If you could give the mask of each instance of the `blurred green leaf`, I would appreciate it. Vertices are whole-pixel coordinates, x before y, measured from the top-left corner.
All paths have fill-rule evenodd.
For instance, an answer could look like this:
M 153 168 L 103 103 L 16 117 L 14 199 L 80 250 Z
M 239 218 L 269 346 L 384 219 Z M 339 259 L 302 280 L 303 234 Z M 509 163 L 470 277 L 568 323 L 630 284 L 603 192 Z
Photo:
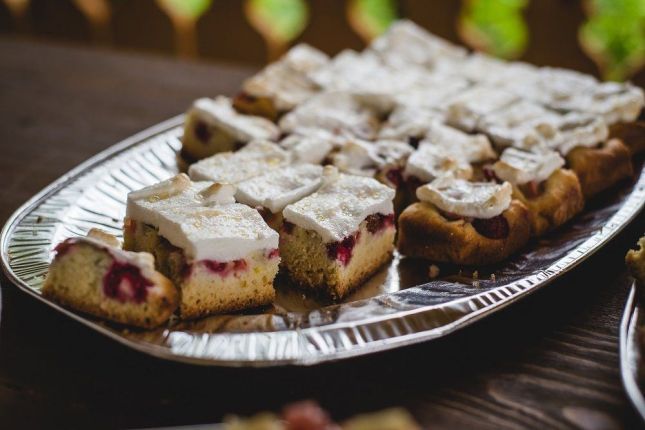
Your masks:
M 348 13 L 351 24 L 360 35 L 366 40 L 370 40 L 383 33 L 398 16 L 396 0 L 352 0 L 348 8 Z
M 306 26 L 308 18 L 308 6 L 304 0 L 248 0 L 247 5 L 247 15 L 252 24 L 264 37 L 270 39 L 272 43 L 283 44 L 287 44 L 299 36 Z
M 605 78 L 616 80 L 624 80 L 645 64 L 645 0 L 589 0 L 587 4 L 589 19 L 580 29 L 580 37 L 581 45 L 600 67 Z
M 529 0 L 463 0 L 462 10 L 459 19 L 459 33 L 466 42 L 474 48 L 504 58 L 515 58 L 520 56 L 526 47 L 528 40 L 528 29 L 522 14 L 523 9 L 527 6 Z
M 208 10 L 212 3 L 212 0 L 159 0 L 164 8 L 170 13 L 176 14 L 182 17 L 194 20 L 198 18 Z

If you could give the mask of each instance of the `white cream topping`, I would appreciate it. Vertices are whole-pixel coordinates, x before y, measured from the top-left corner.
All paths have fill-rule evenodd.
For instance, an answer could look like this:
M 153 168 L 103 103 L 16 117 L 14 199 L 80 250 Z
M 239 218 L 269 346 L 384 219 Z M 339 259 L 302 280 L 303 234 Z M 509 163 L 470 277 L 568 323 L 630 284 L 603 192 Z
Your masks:
M 321 185 L 323 168 L 319 165 L 305 164 L 298 164 L 279 169 L 270 171 L 262 175 L 239 182 L 236 197 L 238 202 L 254 207 L 265 207 L 273 213 L 280 213 L 284 207 L 301 199 L 314 192 Z
M 422 146 L 429 143 L 441 147 L 456 157 L 462 158 L 469 163 L 477 163 L 492 159 L 497 156 L 491 145 L 489 140 L 484 134 L 468 134 L 457 129 L 444 124 L 439 121 L 435 120 L 427 124 L 425 139 L 421 141 L 419 145 Z
M 223 262 L 245 258 L 254 251 L 278 248 L 278 234 L 265 223 L 258 211 L 245 205 L 234 203 L 223 205 L 218 205 L 211 207 L 177 207 L 164 209 L 159 212 L 162 221 L 157 226 L 160 235 L 167 239 L 171 244 L 182 249 L 188 259 L 193 261 L 208 260 Z
M 573 148 L 581 146 L 586 147 L 593 147 L 606 140 L 609 135 L 609 130 L 605 122 L 602 118 L 590 114 L 571 112 L 558 118 L 557 122 L 558 132 L 555 137 L 548 142 L 549 146 L 566 156 Z
M 443 120 L 443 114 L 433 108 L 427 107 L 407 105 L 401 104 L 393 110 L 379 132 L 379 138 L 384 139 L 389 139 L 406 140 L 411 137 L 416 138 L 421 138 L 425 136 L 431 123 L 438 120 Z
M 531 82 L 536 79 L 539 68 L 530 64 L 521 62 L 510 62 L 479 52 L 475 52 L 468 56 L 464 61 L 457 64 L 453 71 L 473 82 L 495 85 L 505 85 L 509 82 L 518 81 Z
M 443 177 L 423 186 L 417 188 L 416 194 L 419 200 L 433 204 L 443 211 L 466 217 L 485 219 L 492 218 L 501 214 L 510 206 L 511 201 L 512 187 L 510 183 L 497 184 L 490 182 L 469 182 L 465 180 L 447 177 Z
M 199 161 L 190 166 L 188 171 L 191 179 L 196 180 L 204 180 L 234 184 L 269 170 L 280 168 L 290 164 L 290 154 L 275 143 L 267 141 L 256 140 L 249 143 L 236 152 L 219 153 Z
M 319 86 L 314 83 L 309 77 L 311 73 L 327 64 L 329 60 L 328 56 L 322 52 L 306 44 L 298 44 L 287 52 L 279 61 L 270 64 L 257 74 L 244 82 L 243 89 L 245 93 L 258 97 L 267 97 L 271 99 L 278 110 L 284 111 L 289 110 L 307 99 L 320 90 Z
M 379 213 L 386 215 L 393 213 L 393 201 L 395 190 L 371 178 L 334 173 L 334 169 L 326 169 L 328 173 L 323 185 L 319 190 L 307 197 L 285 208 L 283 214 L 286 220 L 304 229 L 314 231 L 320 235 L 324 242 L 335 242 L 355 233 L 367 216 Z
M 445 110 L 447 101 L 468 88 L 470 84 L 467 80 L 455 75 L 454 73 L 447 75 L 436 73 L 428 74 L 427 72 L 419 75 L 416 79 L 412 80 L 400 91 L 394 94 L 394 98 L 398 105 L 414 107 L 422 107 L 435 109 L 440 111 Z M 399 79 L 400 72 L 394 76 L 394 79 Z
M 290 112 L 283 116 L 279 123 L 280 127 L 284 132 L 308 135 L 322 129 L 337 135 L 346 134 L 363 138 L 370 139 L 376 134 L 377 120 L 373 112 L 361 105 L 356 97 L 346 92 L 330 92 L 316 95 Z
M 448 102 L 448 108 L 446 114 L 446 119 L 448 123 L 466 131 L 471 131 L 475 130 L 481 118 L 485 115 L 500 109 L 513 103 L 520 98 L 511 92 L 502 89 L 498 87 L 486 86 L 479 85 L 467 90 L 457 95 Z
M 387 31 L 371 43 L 369 49 L 378 54 L 387 63 L 400 68 L 410 67 L 412 65 L 431 67 L 438 58 L 447 58 L 461 59 L 466 56 L 467 50 L 431 34 L 421 27 L 409 20 L 399 20 L 391 25 Z
M 414 150 L 411 146 L 404 142 L 393 140 L 381 140 L 374 142 L 369 142 L 357 139 L 352 139 L 333 156 L 333 164 L 342 172 L 363 176 L 373 176 L 388 167 L 395 166 L 403 166 L 408 157 Z
M 426 183 L 443 176 L 450 176 L 460 178 L 468 179 L 472 177 L 473 172 L 472 168 L 466 159 L 462 156 L 435 144 L 428 143 L 420 145 L 418 149 L 413 152 L 408 159 L 403 174 L 404 178 L 414 177 L 424 183 Z
M 201 98 L 195 101 L 188 114 L 196 116 L 201 120 L 219 129 L 232 136 L 239 141 L 246 142 L 255 139 L 262 139 L 275 140 L 279 137 L 280 131 L 271 121 L 261 117 L 241 114 L 235 111 L 229 98 L 221 95 L 214 99 L 206 98 Z
M 291 154 L 291 157 L 294 163 L 302 163 L 321 164 L 326 158 L 335 146 L 338 146 L 336 140 L 331 137 L 327 138 L 315 134 L 311 134 L 306 136 L 295 134 L 291 134 L 279 142 L 280 146 Z
M 514 185 L 521 185 L 530 182 L 540 183 L 550 177 L 552 173 L 563 166 L 565 162 L 563 158 L 555 151 L 531 152 L 523 151 L 512 147 L 506 149 L 502 154 L 497 162 L 493 165 L 493 169 L 497 177 Z

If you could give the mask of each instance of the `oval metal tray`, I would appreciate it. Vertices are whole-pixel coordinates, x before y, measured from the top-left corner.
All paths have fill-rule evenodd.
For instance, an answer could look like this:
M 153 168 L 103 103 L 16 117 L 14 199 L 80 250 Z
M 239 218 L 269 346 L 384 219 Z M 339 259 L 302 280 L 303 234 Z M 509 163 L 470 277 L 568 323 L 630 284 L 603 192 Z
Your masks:
M 641 417 L 645 422 L 645 397 L 643 391 L 645 388 L 642 381 L 644 380 L 643 369 L 645 369 L 642 353 L 645 349 L 643 342 L 645 338 L 644 333 L 645 327 L 644 310 L 642 304 L 642 289 L 634 282 L 627 300 L 620 327 L 620 351 L 621 373 L 624 388 L 630 400 Z
M 120 236 L 127 192 L 169 177 L 177 172 L 176 153 L 180 146 L 182 116 L 178 116 L 134 136 L 97 155 L 68 173 L 39 193 L 15 212 L 4 227 L 0 238 L 2 263 L 7 275 L 20 289 L 97 331 L 134 349 L 162 358 L 206 365 L 246 366 L 307 365 L 361 355 L 425 341 L 447 335 L 509 305 L 552 281 L 579 264 L 611 239 L 637 215 L 645 203 L 645 177 L 642 170 L 633 183 L 608 193 L 565 227 L 528 245 L 525 250 L 500 266 L 477 272 L 446 266 L 441 267 L 442 278 L 430 281 L 427 263 L 398 257 L 340 305 L 325 303 L 291 288 L 280 276 L 276 282 L 279 297 L 272 308 L 241 314 L 210 317 L 190 322 L 172 321 L 165 327 L 150 331 L 139 331 L 116 326 L 63 307 L 43 297 L 40 291 L 52 253 L 52 246 L 67 237 L 84 234 L 95 226 Z

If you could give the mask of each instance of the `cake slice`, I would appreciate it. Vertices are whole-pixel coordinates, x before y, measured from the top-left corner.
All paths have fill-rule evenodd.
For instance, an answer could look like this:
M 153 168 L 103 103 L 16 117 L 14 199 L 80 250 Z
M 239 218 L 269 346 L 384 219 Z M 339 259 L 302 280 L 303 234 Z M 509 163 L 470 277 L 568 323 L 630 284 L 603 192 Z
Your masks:
M 202 160 L 190 166 L 188 170 L 190 178 L 196 181 L 208 181 L 235 184 L 249 178 L 270 170 L 282 168 L 290 164 L 291 160 L 290 154 L 275 143 L 268 141 L 257 140 L 251 142 L 238 151 L 221 153 Z
M 333 149 L 343 144 L 345 140 L 339 139 L 335 139 L 331 136 L 326 136 L 318 134 L 310 134 L 304 135 L 296 134 L 292 134 L 287 136 L 279 142 L 280 147 L 286 150 L 290 155 L 293 163 L 323 164 Z
M 282 211 L 286 206 L 299 200 L 315 192 L 321 186 L 323 166 L 308 164 L 297 164 L 280 169 L 272 170 L 264 174 L 239 182 L 235 196 L 237 201 L 257 209 L 270 227 L 278 232 L 282 225 Z
M 167 321 L 176 309 L 179 301 L 179 295 L 171 281 L 155 270 L 154 259 L 151 254 L 125 251 L 120 248 L 120 243 L 115 237 L 94 228 L 86 237 L 76 237 L 67 239 L 56 246 L 55 255 L 42 288 L 43 295 L 62 304 L 87 313 L 119 323 L 144 328 L 152 328 L 160 325 Z
M 439 262 L 468 265 L 485 265 L 502 261 L 518 250 L 528 242 L 531 230 L 530 213 L 524 204 L 518 200 L 512 199 L 512 186 L 507 182 L 500 184 L 485 182 L 471 182 L 446 176 L 438 179 L 417 189 L 417 196 L 420 201 L 406 208 L 399 217 L 398 248 L 403 255 Z
M 278 249 L 278 234 L 268 227 L 256 209 L 234 202 L 235 187 L 227 184 L 192 183 L 175 178 L 129 194 L 124 233 L 126 249 L 145 251 L 154 255 L 158 269 L 172 280 L 181 292 L 179 311 L 181 318 L 193 318 L 210 314 L 228 312 L 261 306 L 271 303 L 274 297 L 273 280 L 277 272 L 280 259 Z
M 181 157 L 189 164 L 217 153 L 235 150 L 254 139 L 277 140 L 280 132 L 276 125 L 267 119 L 256 116 L 240 114 L 233 109 L 231 100 L 223 95 L 214 99 L 202 98 L 195 101 L 187 114 L 182 141 Z
M 369 140 L 376 136 L 378 128 L 378 118 L 374 111 L 361 103 L 358 97 L 347 92 L 327 92 L 316 95 L 283 116 L 278 123 L 283 132 L 306 135 L 317 134 L 322 130 L 332 136 L 352 136 Z
M 539 236 L 562 225 L 582 211 L 584 204 L 584 198 L 578 178 L 571 170 L 563 169 L 565 161 L 556 151 L 544 150 L 532 152 L 524 151 L 514 148 L 507 148 L 501 155 L 499 160 L 492 167 L 496 178 L 502 181 L 507 181 L 513 185 L 513 196 L 524 203 L 531 213 L 532 235 Z
M 306 44 L 302 43 L 293 47 L 279 60 L 267 66 L 257 74 L 246 80 L 243 84 L 242 91 L 234 100 L 234 106 L 237 111 L 247 114 L 261 116 L 274 121 L 282 114 L 292 109 L 319 91 L 320 87 L 310 78 L 311 74 L 325 65 L 329 62 L 329 57 L 321 51 Z
M 325 168 L 324 182 L 318 191 L 287 207 L 283 211 L 284 221 L 280 236 L 280 251 L 284 268 L 294 282 L 305 288 L 324 293 L 334 298 L 341 298 L 371 275 L 391 257 L 395 232 L 393 206 L 394 190 L 371 178 L 341 174 L 331 165 Z

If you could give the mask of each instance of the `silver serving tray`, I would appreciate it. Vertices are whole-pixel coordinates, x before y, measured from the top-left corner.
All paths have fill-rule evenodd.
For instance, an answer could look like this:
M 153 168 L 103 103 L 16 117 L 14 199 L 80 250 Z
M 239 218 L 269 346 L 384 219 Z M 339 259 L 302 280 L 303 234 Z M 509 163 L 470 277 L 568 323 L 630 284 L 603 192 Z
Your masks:
M 643 373 L 645 370 L 642 353 L 645 349 L 645 311 L 642 304 L 643 296 L 642 290 L 634 283 L 628 297 L 620 327 L 620 351 L 621 375 L 624 387 L 632 403 L 643 420 L 645 421 L 645 400 L 643 389 L 645 388 L 641 382 L 645 376 Z
M 209 317 L 191 322 L 173 320 L 166 327 L 149 331 L 127 329 L 63 307 L 43 297 L 40 291 L 55 244 L 68 237 L 84 234 L 94 226 L 120 236 L 127 192 L 172 176 L 177 172 L 176 154 L 180 146 L 182 116 L 178 116 L 138 134 L 100 153 L 68 173 L 36 195 L 14 213 L 3 228 L 0 240 L 2 263 L 8 277 L 22 290 L 72 318 L 129 347 L 161 358 L 205 365 L 246 366 L 308 365 L 362 355 L 426 341 L 447 335 L 507 306 L 544 286 L 575 267 L 608 242 L 638 214 L 645 202 L 645 176 L 642 170 L 634 182 L 611 192 L 562 229 L 527 246 L 525 250 L 501 265 L 475 273 L 450 266 L 441 266 L 442 278 L 432 281 L 428 277 L 428 263 L 395 256 L 392 262 L 341 304 L 329 304 L 289 287 L 288 282 L 280 277 L 276 282 L 278 296 L 274 307 L 241 314 Z

